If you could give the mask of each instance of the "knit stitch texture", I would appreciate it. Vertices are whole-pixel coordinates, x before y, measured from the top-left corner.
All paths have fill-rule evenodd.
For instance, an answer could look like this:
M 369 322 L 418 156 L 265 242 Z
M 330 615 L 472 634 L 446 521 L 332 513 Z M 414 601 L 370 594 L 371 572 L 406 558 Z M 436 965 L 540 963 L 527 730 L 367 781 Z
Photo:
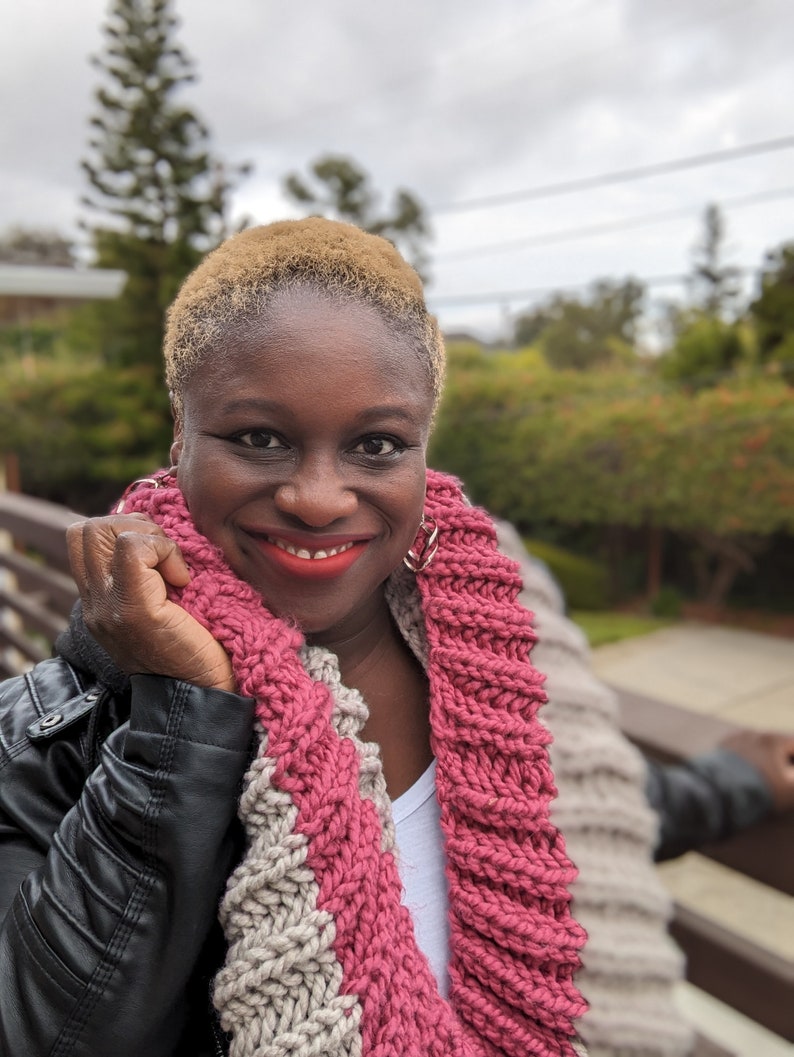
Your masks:
M 673 908 L 653 866 L 652 856 L 658 822 L 645 796 L 645 765 L 639 753 L 620 732 L 616 695 L 595 676 L 586 640 L 579 628 L 564 616 L 564 600 L 545 568 L 529 558 L 513 527 L 500 522 L 497 527 L 500 549 L 520 562 L 524 589 L 519 599 L 532 610 L 538 637 L 532 658 L 548 679 L 544 685 L 550 698 L 541 715 L 553 736 L 550 752 L 559 795 L 552 805 L 552 818 L 565 834 L 567 848 L 579 871 L 572 889 L 574 913 L 589 934 L 582 968 L 575 978 L 590 1007 L 577 1026 L 591 1057 L 684 1057 L 692 1051 L 693 1035 L 674 999 L 675 984 L 683 978 L 683 959 L 666 930 Z
M 516 565 L 498 552 L 492 523 L 483 511 L 469 507 L 453 479 L 429 471 L 426 510 L 440 525 L 440 548 L 433 563 L 415 578 L 419 601 L 412 602 L 403 575 L 389 587 L 393 606 L 415 650 L 426 651 L 432 737 L 450 896 L 450 1000 L 441 999 L 428 963 L 416 944 L 396 865 L 391 814 L 376 746 L 361 742 L 367 707 L 358 693 L 343 686 L 332 654 L 306 647 L 298 630 L 270 614 L 255 591 L 232 574 L 219 550 L 195 530 L 179 489 L 170 482 L 129 492 L 124 510 L 147 513 L 178 543 L 191 571 L 191 583 L 173 596 L 222 643 L 231 658 L 240 693 L 256 699 L 261 742 L 239 805 L 248 840 L 245 856 L 231 877 L 221 914 L 229 946 L 226 963 L 216 979 L 215 1000 L 234 1057 L 527 1057 L 570 1057 L 577 1052 L 572 1023 L 586 1008 L 572 980 L 585 934 L 571 916 L 568 886 L 575 877 L 561 836 L 549 820 L 549 803 L 555 792 L 546 749 L 551 739 L 535 713 L 545 699 L 541 678 L 527 660 L 534 637 L 529 615 L 516 601 L 521 584 Z

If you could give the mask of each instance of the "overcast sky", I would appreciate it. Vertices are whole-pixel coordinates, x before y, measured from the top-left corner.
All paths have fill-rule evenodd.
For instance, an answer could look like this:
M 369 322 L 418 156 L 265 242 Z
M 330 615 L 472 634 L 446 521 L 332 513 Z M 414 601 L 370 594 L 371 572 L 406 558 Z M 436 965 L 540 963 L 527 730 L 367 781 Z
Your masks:
M 724 203 L 732 264 L 757 269 L 766 250 L 794 237 L 794 2 L 783 0 L 374 0 L 181 0 L 179 39 L 195 62 L 200 80 L 184 96 L 210 126 L 215 151 L 230 162 L 253 162 L 254 172 L 235 193 L 233 214 L 263 222 L 296 213 L 280 193 L 280 177 L 329 151 L 349 155 L 367 170 L 385 195 L 401 186 L 413 191 L 431 211 L 433 229 L 430 301 L 446 329 L 468 329 L 490 336 L 546 289 L 579 286 L 600 277 L 660 277 L 686 274 L 707 202 Z M 4 0 L 0 15 L 0 230 L 13 225 L 48 227 L 76 236 L 84 185 L 80 171 L 97 75 L 88 58 L 101 50 L 105 0 Z M 468 201 L 787 138 L 790 147 L 641 179 L 478 209 L 459 208 Z M 682 297 L 682 288 L 654 283 L 653 298 Z

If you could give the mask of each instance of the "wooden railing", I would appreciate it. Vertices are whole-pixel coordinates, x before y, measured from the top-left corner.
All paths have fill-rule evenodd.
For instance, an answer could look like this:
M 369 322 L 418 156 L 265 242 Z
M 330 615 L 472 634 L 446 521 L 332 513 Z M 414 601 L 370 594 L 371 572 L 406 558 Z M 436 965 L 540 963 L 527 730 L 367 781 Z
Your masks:
M 9 535 L 0 546 L 0 673 L 12 675 L 51 654 L 52 642 L 65 623 L 77 593 L 68 571 L 64 530 L 79 517 L 65 508 L 17 494 L 0 492 L 0 531 Z M 671 932 L 687 955 L 689 980 L 785 1039 L 794 1042 L 794 965 L 685 906 L 677 906 Z M 689 755 L 710 747 L 731 729 L 726 723 L 644 697 L 619 691 L 624 732 L 648 754 L 668 762 L 683 759 L 682 746 Z M 700 851 L 782 892 L 794 895 L 794 814 L 764 823 L 736 837 Z M 726 1052 L 702 1042 L 700 1054 Z
M 711 918 L 688 907 L 677 905 L 670 931 L 687 956 L 687 977 L 691 982 L 790 1042 L 794 1041 L 794 963 L 745 937 L 722 927 Z M 620 699 L 622 729 L 646 754 L 664 762 L 676 763 L 711 748 L 737 727 L 716 717 L 698 714 L 639 694 L 616 690 Z M 773 817 L 730 838 L 698 849 L 700 853 L 790 897 L 794 894 L 794 812 Z
M 68 616 L 77 597 L 77 590 L 69 572 L 65 535 L 66 526 L 80 519 L 78 515 L 60 506 L 16 493 L 0 492 L 0 533 L 5 533 L 5 539 L 0 539 L 0 676 L 16 675 L 36 662 L 50 656 L 54 639 L 66 625 Z

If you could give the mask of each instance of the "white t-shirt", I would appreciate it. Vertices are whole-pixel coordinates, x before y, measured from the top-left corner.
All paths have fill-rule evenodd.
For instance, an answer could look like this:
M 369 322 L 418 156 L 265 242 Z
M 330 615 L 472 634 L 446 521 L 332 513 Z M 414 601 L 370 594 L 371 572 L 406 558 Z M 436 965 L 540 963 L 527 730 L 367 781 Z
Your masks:
M 392 811 L 395 824 L 400 875 L 404 886 L 403 903 L 411 912 L 418 946 L 426 956 L 434 973 L 442 996 L 447 997 L 449 989 L 448 967 L 449 955 L 448 889 L 445 873 L 445 859 L 440 819 L 440 809 L 435 790 L 435 759 L 418 781 L 392 803 Z

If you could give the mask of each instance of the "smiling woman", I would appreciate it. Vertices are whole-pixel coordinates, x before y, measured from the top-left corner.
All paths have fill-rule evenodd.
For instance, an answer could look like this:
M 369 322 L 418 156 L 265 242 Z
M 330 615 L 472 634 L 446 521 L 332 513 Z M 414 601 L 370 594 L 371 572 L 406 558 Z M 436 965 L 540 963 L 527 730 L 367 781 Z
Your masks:
M 189 277 L 170 312 L 165 353 L 175 419 L 172 467 L 130 487 L 113 515 L 72 526 L 68 541 L 81 602 L 53 660 L 0 690 L 1 744 L 12 746 L 4 773 L 0 838 L 1 953 L 10 975 L 0 994 L 0 1038 L 8 1052 L 72 1055 L 375 1055 L 382 1057 L 563 1057 L 579 1051 L 572 1022 L 585 1008 L 572 979 L 584 936 L 569 912 L 573 868 L 548 813 L 554 787 L 547 754 L 548 734 L 535 715 L 545 696 L 528 656 L 534 637 L 516 565 L 498 552 L 492 520 L 466 502 L 456 481 L 425 469 L 425 452 L 443 375 L 443 346 L 417 277 L 389 243 L 346 225 L 316 219 L 249 230 L 222 245 Z
M 171 452 L 180 485 L 197 528 L 220 547 L 236 574 L 258 589 L 276 614 L 294 619 L 313 641 L 332 645 L 371 625 L 375 609 L 384 604 L 382 586 L 412 545 L 420 523 L 425 489 L 425 454 L 434 399 L 426 365 L 415 356 L 408 339 L 388 327 L 377 311 L 367 305 L 345 303 L 304 286 L 278 293 L 263 321 L 253 321 L 241 341 L 236 330 L 196 366 L 179 394 L 175 441 Z

